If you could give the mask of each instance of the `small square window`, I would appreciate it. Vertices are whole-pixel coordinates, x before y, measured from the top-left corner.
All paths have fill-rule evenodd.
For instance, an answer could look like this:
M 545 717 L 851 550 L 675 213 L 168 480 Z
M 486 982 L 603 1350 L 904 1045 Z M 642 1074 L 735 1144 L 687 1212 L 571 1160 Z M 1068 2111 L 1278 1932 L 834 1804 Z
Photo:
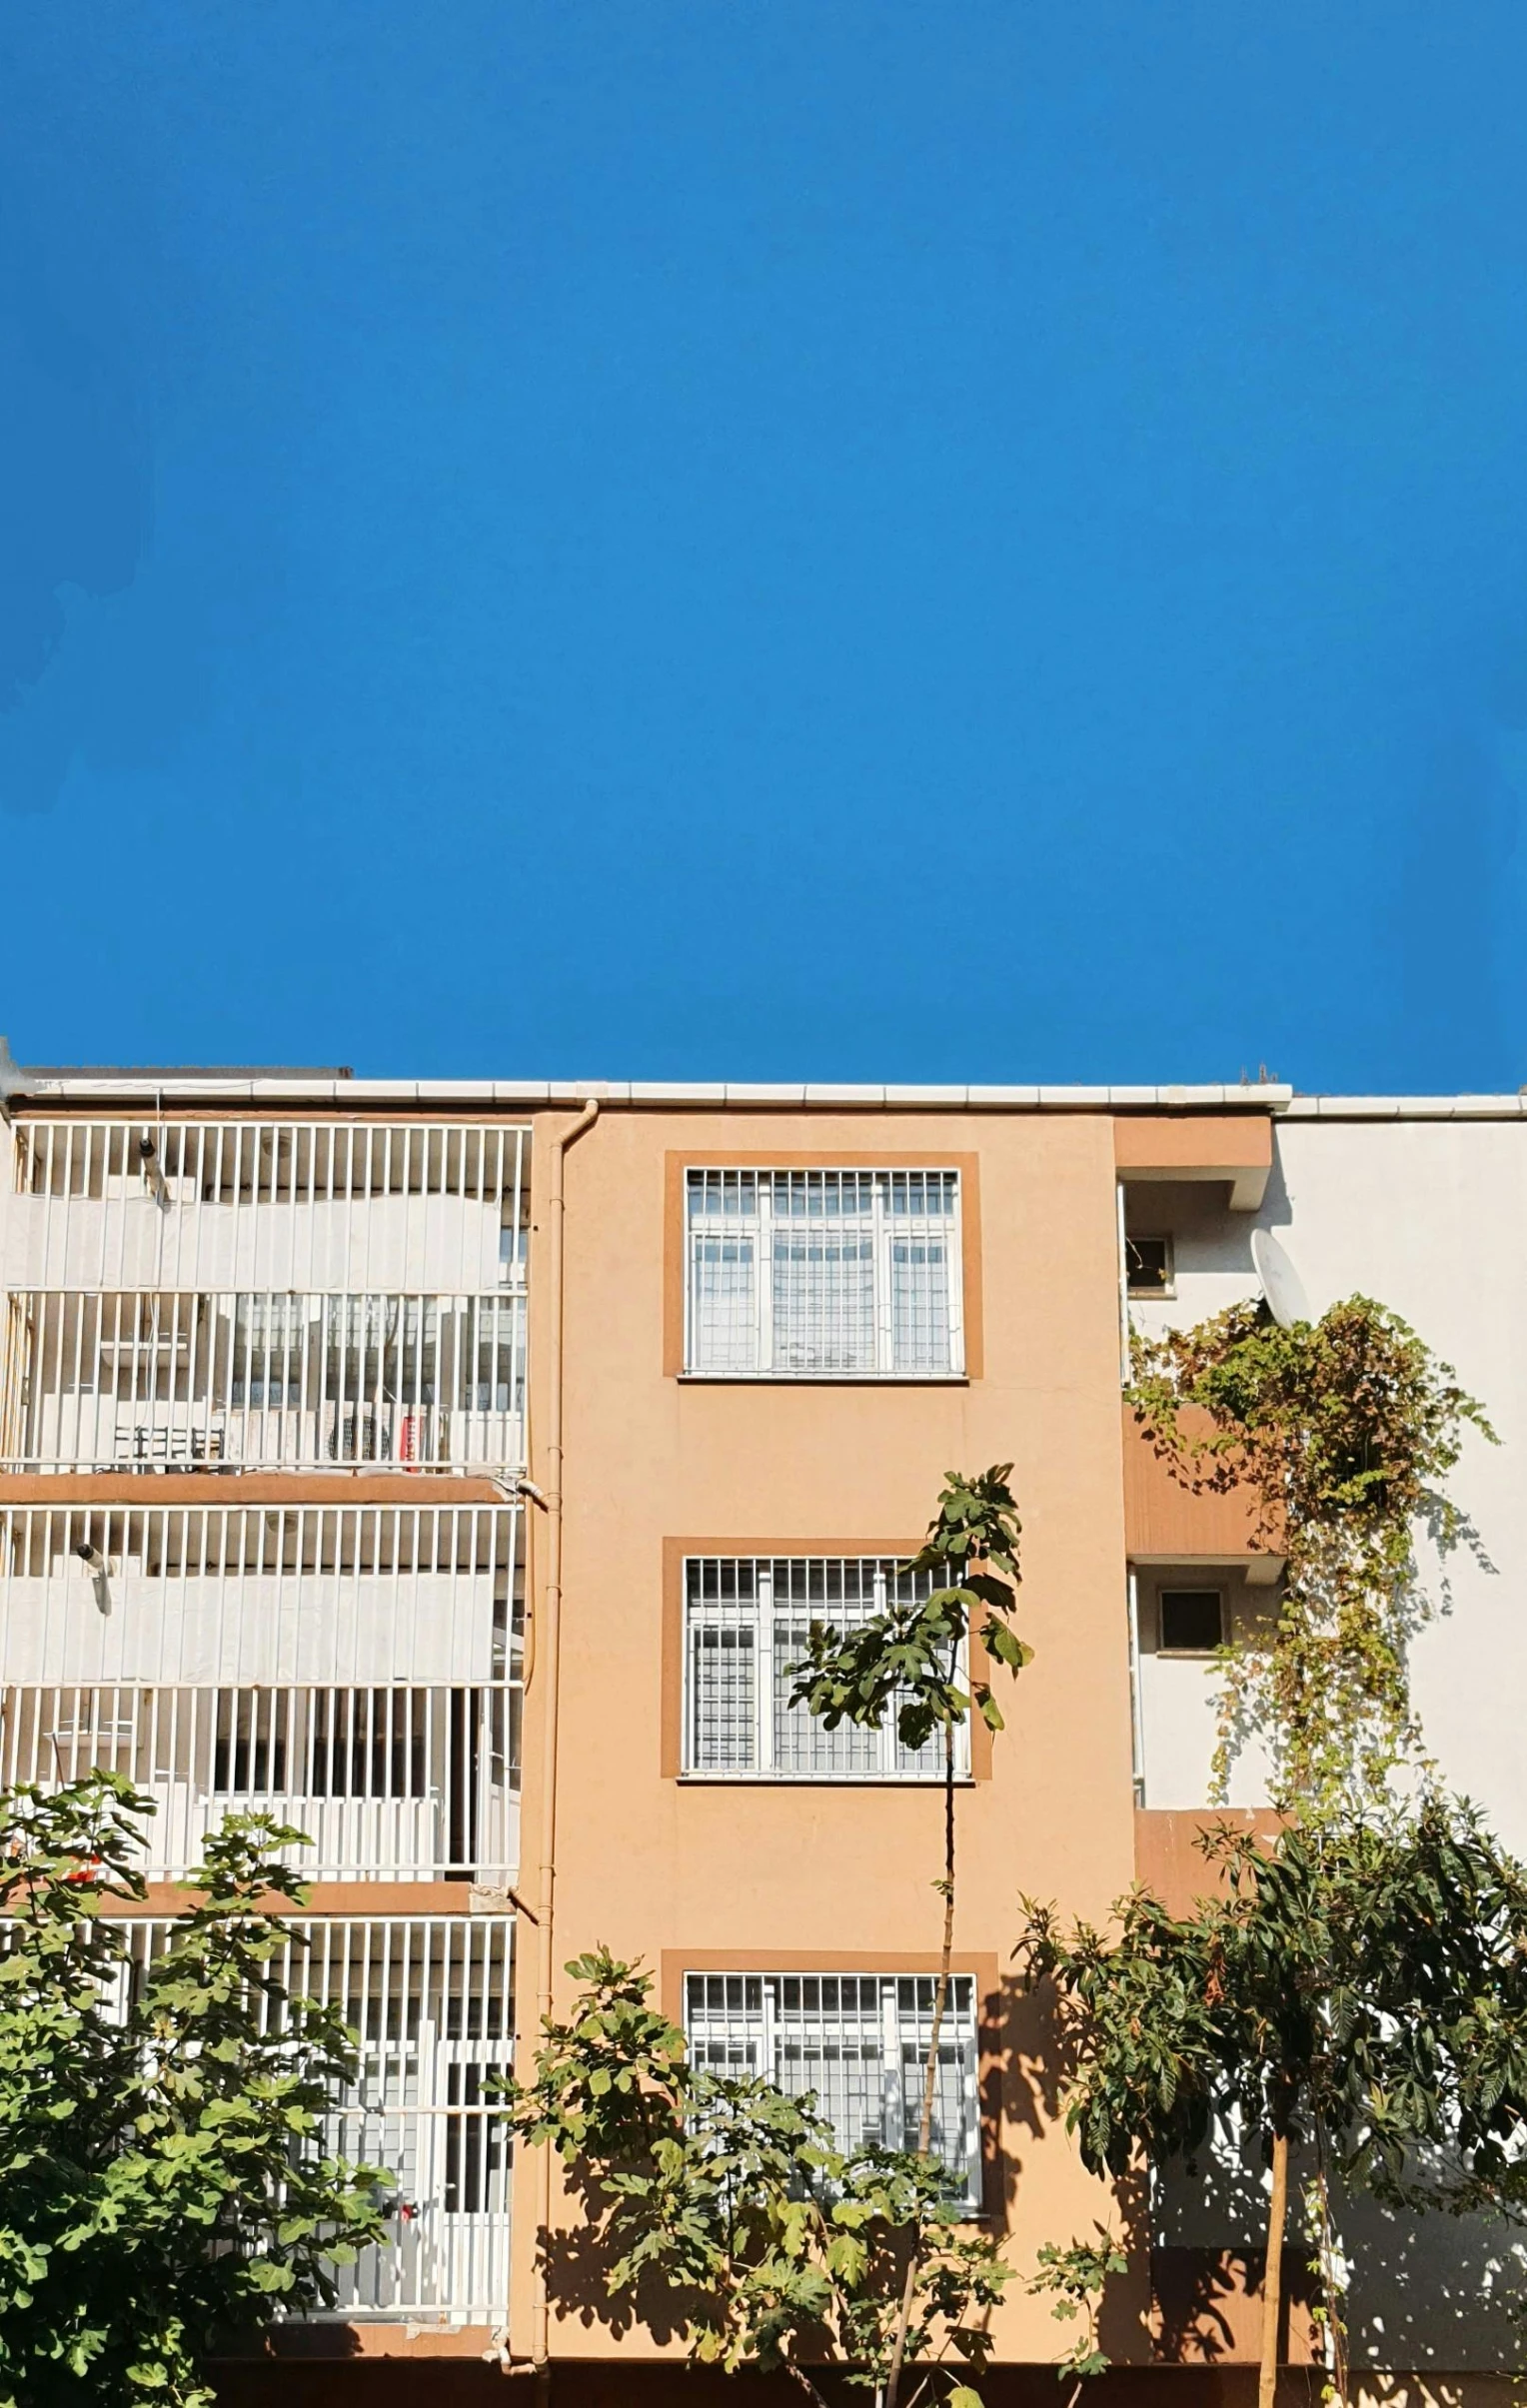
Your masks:
M 1171 1295 L 1174 1291 L 1172 1241 L 1169 1235 L 1156 1236 L 1127 1236 L 1125 1242 L 1128 1293 L 1133 1296 Z
M 1221 1591 L 1201 1589 L 1162 1590 L 1159 1597 L 1159 1650 L 1164 1654 L 1211 1654 L 1224 1643 L 1224 1603 Z

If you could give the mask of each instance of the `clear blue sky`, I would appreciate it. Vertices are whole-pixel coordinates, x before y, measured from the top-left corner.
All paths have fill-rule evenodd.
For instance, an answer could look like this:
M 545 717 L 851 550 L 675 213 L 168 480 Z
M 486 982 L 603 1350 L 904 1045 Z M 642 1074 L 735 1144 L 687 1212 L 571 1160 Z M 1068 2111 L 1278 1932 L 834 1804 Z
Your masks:
M 0 1019 L 22 1060 L 349 1062 L 361 1073 L 975 1079 L 1232 1078 L 1262 1062 L 1307 1088 L 1518 1086 L 1527 1053 L 1527 6 L 1508 0 L 10 0 L 0 24 Z

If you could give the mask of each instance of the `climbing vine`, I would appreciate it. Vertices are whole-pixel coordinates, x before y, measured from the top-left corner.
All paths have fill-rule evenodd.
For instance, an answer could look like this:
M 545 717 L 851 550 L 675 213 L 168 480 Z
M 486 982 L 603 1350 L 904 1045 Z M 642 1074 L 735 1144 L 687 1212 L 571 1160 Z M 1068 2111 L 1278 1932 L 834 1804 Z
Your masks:
M 1135 1341 L 1130 1403 L 1174 1477 L 1197 1493 L 1247 1487 L 1256 1500 L 1259 1543 L 1285 1560 L 1285 1580 L 1273 1629 L 1259 1645 L 1226 1647 L 1214 1773 L 1215 1803 L 1223 1803 L 1234 1756 L 1251 1732 L 1260 1736 L 1271 1760 L 1273 1804 L 1320 1816 L 1382 1795 L 1396 1766 L 1429 1772 L 1408 1692 L 1407 1661 L 1410 1640 L 1436 1609 L 1421 1580 L 1415 1542 L 1420 1526 L 1443 1553 L 1466 1535 L 1465 1522 L 1438 1486 L 1457 1462 L 1468 1426 L 1495 1442 L 1482 1408 L 1397 1313 L 1355 1294 L 1316 1320 L 1279 1328 L 1254 1304 L 1240 1304 L 1190 1329 Z

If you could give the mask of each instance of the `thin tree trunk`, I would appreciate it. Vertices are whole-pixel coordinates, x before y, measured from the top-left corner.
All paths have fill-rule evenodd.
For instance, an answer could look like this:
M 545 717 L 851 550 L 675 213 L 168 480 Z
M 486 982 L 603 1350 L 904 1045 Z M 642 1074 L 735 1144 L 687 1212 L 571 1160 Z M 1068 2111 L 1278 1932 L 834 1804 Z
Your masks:
M 1332 2395 L 1341 2408 L 1348 2408 L 1348 2366 L 1342 2294 L 1336 2266 L 1336 2239 L 1330 2211 L 1330 2195 L 1323 2121 L 1316 2119 L 1318 2209 L 1320 2229 L 1319 2256 L 1329 2355 Z
M 1287 2207 L 1289 2144 L 1287 2132 L 1275 2133 L 1272 2145 L 1272 2172 L 1263 2291 L 1260 2370 L 1258 2392 L 1258 2408 L 1274 2408 L 1278 2357 L 1278 2340 L 1281 2304 L 1282 2261 Z
M 944 1872 L 940 1883 L 944 1904 L 941 1952 L 924 2072 L 917 2141 L 918 2154 L 928 2154 L 937 2083 L 939 2041 L 950 1978 L 955 1908 L 954 1739 L 952 1722 L 944 1723 Z M 884 2408 L 897 2408 L 901 2374 L 919 2264 L 919 2251 L 915 2237 L 907 2262 L 884 2394 Z

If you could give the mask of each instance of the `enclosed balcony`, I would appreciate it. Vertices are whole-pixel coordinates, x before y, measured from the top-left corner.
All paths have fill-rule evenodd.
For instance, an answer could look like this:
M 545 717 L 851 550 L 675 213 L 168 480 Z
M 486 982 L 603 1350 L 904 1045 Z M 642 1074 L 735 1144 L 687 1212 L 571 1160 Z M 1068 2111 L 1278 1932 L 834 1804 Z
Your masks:
M 207 1466 L 277 1467 L 298 1470 L 372 1465 L 517 1470 L 525 1457 L 526 1299 L 523 1290 L 477 1295 L 271 1291 L 197 1293 L 160 1289 L 91 1293 L 30 1290 L 8 1298 L 0 1404 L 0 1460 L 11 1470 L 99 1470 Z
M 147 1840 L 150 1875 L 178 1879 L 200 1859 L 207 1834 L 230 1810 L 264 1810 L 308 1834 L 293 1856 L 308 1878 L 337 1881 L 459 1879 L 501 1888 L 513 1879 L 519 1854 L 521 1562 L 517 1508 L 452 1508 L 58 1510 L 27 1506 L 0 1516 L 0 1783 L 66 1784 L 97 1768 L 128 1777 L 156 1807 Z
M 498 2322 L 504 2314 L 509 2275 L 510 2213 L 508 2145 L 501 2112 L 489 2095 L 493 2076 L 511 2062 L 513 2025 L 513 1921 L 505 1915 L 296 1920 L 272 1967 L 284 1989 L 338 2005 L 359 2041 L 359 2079 L 334 2103 L 325 2137 L 336 2156 L 386 2170 L 391 2246 L 364 2250 L 354 2265 L 335 2269 L 340 2292 L 327 2321 L 420 2316 L 460 2323 Z M 136 1917 L 126 1927 L 129 1968 L 142 1968 L 170 1942 L 169 1924 Z
M 12 1291 L 386 1291 L 484 1294 L 524 1287 L 530 1218 L 530 1131 L 524 1127 L 302 1122 L 20 1119 L 15 1126 L 3 1285 Z

